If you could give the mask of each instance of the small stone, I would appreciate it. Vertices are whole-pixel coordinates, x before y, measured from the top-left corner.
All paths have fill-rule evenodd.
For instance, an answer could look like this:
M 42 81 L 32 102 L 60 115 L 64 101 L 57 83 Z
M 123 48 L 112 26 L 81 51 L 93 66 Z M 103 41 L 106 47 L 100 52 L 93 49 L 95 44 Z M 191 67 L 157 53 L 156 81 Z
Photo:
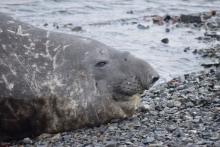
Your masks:
M 180 21 L 184 23 L 202 23 L 201 17 L 198 15 L 193 16 L 195 15 L 181 15 L 180 17 Z
M 156 16 L 152 18 L 154 24 L 163 25 L 164 23 L 163 22 L 163 18 L 159 16 Z
M 170 30 L 171 29 L 167 28 L 166 27 L 165 32 L 169 33 L 167 32 L 170 32 Z
M 133 145 L 133 143 L 128 141 L 124 143 L 127 145 Z
M 54 142 L 60 139 L 61 137 L 60 133 L 59 133 L 55 135 L 50 139 L 52 142 Z
M 180 101 L 174 101 L 174 106 L 176 107 L 180 107 L 182 105 Z
M 77 26 L 75 27 L 70 30 L 77 32 L 82 31 L 82 27 L 81 26 Z
M 167 38 L 165 38 L 161 40 L 162 43 L 167 44 L 169 43 L 169 39 Z
M 33 142 L 30 138 L 26 137 L 28 138 L 24 138 L 22 141 L 22 143 L 27 144 L 32 144 Z
M 152 109 L 150 105 L 148 104 L 141 104 L 139 108 L 141 112 L 151 111 L 150 110 Z
M 167 103 L 167 107 L 171 108 L 174 107 L 174 102 L 171 100 L 170 99 Z
M 109 141 L 111 142 L 107 142 L 105 146 L 106 147 L 117 147 L 118 146 L 117 142 Z
M 193 54 L 197 54 L 198 50 L 196 48 L 193 52 Z
M 214 147 L 220 147 L 220 140 L 219 140 L 215 142 L 214 143 Z
M 220 112 L 220 107 L 216 107 L 215 106 L 214 111 L 219 112 Z
M 134 14 L 134 11 L 132 10 L 125 12 L 128 14 Z
M 131 24 L 137 24 L 139 22 L 131 22 Z
M 145 26 L 141 24 L 139 24 L 138 23 L 137 28 L 143 30 L 149 29 L 149 26 Z
M 64 27 L 74 26 L 73 25 L 72 23 L 68 23 L 63 25 L 65 26 Z
M 43 25 L 44 27 L 48 26 L 48 23 L 46 23 Z
M 143 144 L 147 144 L 151 143 L 156 139 L 153 137 L 148 137 L 142 141 Z
M 165 23 L 166 22 L 169 22 L 172 18 L 170 15 L 166 15 L 164 18 Z
M 186 51 L 190 50 L 190 47 L 186 47 L 184 50 L 184 52 L 188 52 Z
M 176 126 L 172 125 L 171 125 L 167 127 L 167 130 L 171 132 L 173 132 L 176 128 Z
M 211 13 L 212 16 L 216 16 L 216 11 L 214 10 L 212 10 Z
M 216 76 L 217 80 L 220 80 L 220 67 L 219 65 L 216 69 Z
M 179 138 L 180 137 L 182 137 L 184 135 L 182 131 L 183 130 L 180 130 L 179 128 L 174 131 L 174 135 Z
M 212 135 L 210 139 L 214 141 L 220 140 L 220 134 L 215 132 L 213 133 L 212 134 Z
M 214 85 L 214 90 L 219 91 L 220 91 L 220 85 Z

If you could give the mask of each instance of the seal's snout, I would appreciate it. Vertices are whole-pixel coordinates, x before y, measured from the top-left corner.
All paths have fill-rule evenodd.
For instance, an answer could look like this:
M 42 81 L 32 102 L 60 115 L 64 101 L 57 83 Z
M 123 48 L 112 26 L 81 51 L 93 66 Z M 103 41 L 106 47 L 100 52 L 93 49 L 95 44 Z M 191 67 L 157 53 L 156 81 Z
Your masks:
M 151 65 L 143 61 L 142 61 L 140 65 L 142 65 L 142 66 L 141 70 L 139 70 L 137 75 L 139 76 L 141 84 L 143 88 L 144 89 L 148 89 L 155 83 L 159 80 L 160 76 L 159 75 Z

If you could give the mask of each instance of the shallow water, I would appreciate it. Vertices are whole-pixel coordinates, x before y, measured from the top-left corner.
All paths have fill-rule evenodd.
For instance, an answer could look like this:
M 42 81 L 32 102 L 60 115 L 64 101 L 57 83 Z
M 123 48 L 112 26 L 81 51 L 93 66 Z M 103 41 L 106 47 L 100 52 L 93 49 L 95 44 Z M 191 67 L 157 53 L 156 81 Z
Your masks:
M 157 69 L 161 76 L 161 81 L 166 81 L 175 76 L 195 71 L 199 71 L 203 68 L 199 65 L 206 61 L 192 54 L 192 50 L 188 52 L 182 52 L 185 48 L 189 47 L 193 49 L 203 48 L 213 46 L 216 42 L 205 43 L 197 40 L 195 38 L 203 35 L 204 30 L 198 30 L 187 28 L 175 28 L 171 25 L 157 26 L 143 19 L 143 16 L 159 15 L 163 16 L 167 14 L 174 15 L 185 14 L 215 10 L 220 10 L 220 0 L 195 0 L 197 1 L 189 0 L 125 0 L 85 0 L 77 2 L 73 0 L 0 0 L 0 11 L 8 13 L 15 17 L 39 27 L 52 30 L 75 34 L 92 38 L 100 41 L 119 50 L 123 50 L 128 51 L 150 63 Z M 83 30 L 82 32 L 72 32 L 69 28 L 61 27 L 58 30 L 54 25 L 62 26 L 70 23 L 74 26 L 82 26 Z M 144 25 L 149 25 L 151 28 L 144 30 L 140 30 L 134 22 L 140 23 Z M 160 42 L 165 36 L 170 40 L 169 44 L 164 44 Z M 169 27 L 171 31 L 167 34 L 164 30 Z M 48 23 L 48 26 L 44 27 L 44 23 Z M 132 10 L 133 14 L 126 13 Z

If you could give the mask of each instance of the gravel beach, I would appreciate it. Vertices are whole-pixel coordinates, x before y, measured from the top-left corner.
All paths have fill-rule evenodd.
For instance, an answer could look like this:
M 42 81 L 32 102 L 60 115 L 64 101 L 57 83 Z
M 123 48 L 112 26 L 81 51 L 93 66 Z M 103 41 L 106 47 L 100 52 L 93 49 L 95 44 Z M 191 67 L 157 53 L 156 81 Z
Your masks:
M 150 147 L 167 146 L 213 146 L 217 147 L 220 146 L 220 83 L 215 70 L 211 69 L 212 70 L 196 73 L 186 74 L 181 77 L 173 79 L 170 82 L 159 85 L 146 92 L 145 96 L 142 98 L 142 102 L 140 108 L 134 116 L 125 120 L 115 120 L 107 124 L 92 128 L 81 129 L 70 132 L 66 132 L 50 136 L 51 135 L 42 135 L 36 139 L 32 140 L 28 138 L 15 143 L 18 145 L 39 146 L 57 146 L 102 147 L 114 147 L 152 146 Z

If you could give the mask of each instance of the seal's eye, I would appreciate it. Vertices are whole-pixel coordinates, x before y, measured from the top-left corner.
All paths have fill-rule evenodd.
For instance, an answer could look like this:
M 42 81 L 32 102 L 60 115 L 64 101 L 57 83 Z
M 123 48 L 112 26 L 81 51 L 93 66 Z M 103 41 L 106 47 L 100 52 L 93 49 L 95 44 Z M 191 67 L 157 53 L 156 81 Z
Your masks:
M 97 67 L 103 67 L 107 64 L 109 63 L 106 61 L 100 61 L 94 65 Z

